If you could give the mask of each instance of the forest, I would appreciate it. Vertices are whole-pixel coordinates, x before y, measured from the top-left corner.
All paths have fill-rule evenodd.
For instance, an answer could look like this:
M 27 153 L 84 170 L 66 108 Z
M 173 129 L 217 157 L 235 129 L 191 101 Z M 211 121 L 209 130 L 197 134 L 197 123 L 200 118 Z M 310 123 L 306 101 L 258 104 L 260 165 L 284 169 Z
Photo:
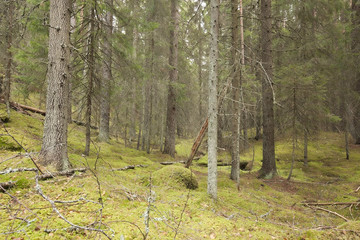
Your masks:
M 0 239 L 309 239 L 360 239 L 360 0 L 0 0 Z

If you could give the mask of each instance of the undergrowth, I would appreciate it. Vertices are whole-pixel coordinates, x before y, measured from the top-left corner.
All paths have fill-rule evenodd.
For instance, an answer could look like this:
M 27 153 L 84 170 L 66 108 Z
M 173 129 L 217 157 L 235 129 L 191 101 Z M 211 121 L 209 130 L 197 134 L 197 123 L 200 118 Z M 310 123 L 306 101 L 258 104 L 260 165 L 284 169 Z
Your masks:
M 351 145 L 351 160 L 345 160 L 343 135 L 335 133 L 320 133 L 309 141 L 309 166 L 305 167 L 302 160 L 302 142 L 297 142 L 295 166 L 291 181 L 285 180 L 289 172 L 291 161 L 292 146 L 290 139 L 279 139 L 276 144 L 276 157 L 279 176 L 272 180 L 258 180 L 256 172 L 261 168 L 262 152 L 262 143 L 254 140 L 249 141 L 249 148 L 240 154 L 241 161 L 255 161 L 252 171 L 241 171 L 239 190 L 235 183 L 229 179 L 230 166 L 218 166 L 218 201 L 211 200 L 207 194 L 207 155 L 199 156 L 200 160 L 194 160 L 191 171 L 185 173 L 187 177 L 196 179 L 197 188 L 188 190 L 185 184 L 175 184 L 182 181 L 176 177 L 166 174 L 172 167 L 166 169 L 161 163 L 175 160 L 155 150 L 150 154 L 130 148 L 125 148 L 123 143 L 113 139 L 108 143 L 98 143 L 94 129 L 90 156 L 85 159 L 82 155 L 85 145 L 85 132 L 83 127 L 70 123 L 68 140 L 70 161 L 74 167 L 86 167 L 92 170 L 85 173 L 77 173 L 70 177 L 59 177 L 40 182 L 41 190 L 53 200 L 71 201 L 81 198 L 90 200 L 64 204 L 56 203 L 57 208 L 64 217 L 76 225 L 98 228 L 104 231 L 113 239 L 144 239 L 144 235 L 149 239 L 174 239 L 175 233 L 177 239 L 355 239 L 360 237 L 359 206 L 324 206 L 327 210 L 341 214 L 347 221 L 331 213 L 304 205 L 304 203 L 325 202 L 359 202 L 360 192 L 355 191 L 360 185 L 360 147 Z M 0 239 L 107 239 L 99 232 L 73 228 L 58 216 L 49 202 L 44 200 L 36 191 L 35 172 L 20 172 L 0 175 L 0 182 L 14 181 L 17 185 L 4 193 L 0 193 Z M 43 118 L 38 115 L 28 116 L 12 110 L 10 121 L 4 125 L 11 135 L 26 149 L 27 153 L 5 133 L 3 126 L 0 131 L 0 171 L 12 168 L 35 167 L 28 157 L 29 153 L 36 161 L 41 145 Z M 177 154 L 176 161 L 187 159 L 193 140 L 179 140 L 176 149 Z M 232 161 L 228 152 L 221 151 L 218 158 L 224 163 Z M 130 165 L 144 165 L 125 171 L 116 170 Z M 100 212 L 99 202 L 103 203 L 103 208 Z

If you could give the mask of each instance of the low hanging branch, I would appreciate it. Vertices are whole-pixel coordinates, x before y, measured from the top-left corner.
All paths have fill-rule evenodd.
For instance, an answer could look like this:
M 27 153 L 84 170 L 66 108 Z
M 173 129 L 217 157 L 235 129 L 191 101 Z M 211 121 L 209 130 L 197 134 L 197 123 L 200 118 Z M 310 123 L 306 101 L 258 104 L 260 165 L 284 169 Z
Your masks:
M 76 172 L 85 172 L 86 170 L 86 168 L 81 168 L 79 169 L 72 169 L 64 171 L 49 173 L 44 174 L 37 176 L 37 179 L 40 180 L 45 180 L 56 177 L 57 176 L 70 176 L 74 174 Z

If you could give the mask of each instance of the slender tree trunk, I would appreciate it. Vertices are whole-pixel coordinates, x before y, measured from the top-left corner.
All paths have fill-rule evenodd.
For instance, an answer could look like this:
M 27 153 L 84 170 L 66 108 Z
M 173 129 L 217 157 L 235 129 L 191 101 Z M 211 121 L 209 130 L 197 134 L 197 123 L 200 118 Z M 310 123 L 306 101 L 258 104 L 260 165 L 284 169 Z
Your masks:
M 296 117 L 297 113 L 296 104 L 296 86 L 294 83 L 293 92 L 293 116 L 292 127 L 293 131 L 292 142 L 292 158 L 291 167 L 287 180 L 289 181 L 291 178 L 293 170 L 295 160 L 295 156 L 296 138 L 297 138 L 296 133 Z
M 170 73 L 168 91 L 167 109 L 165 142 L 164 149 L 164 153 L 169 155 L 175 158 L 175 144 L 176 122 L 176 118 L 175 120 L 176 112 L 176 101 L 175 88 L 174 84 L 177 82 L 178 74 L 178 39 L 179 23 L 178 0 L 171 0 L 171 12 L 170 37 L 170 54 L 169 59 Z
M 202 71 L 203 45 L 201 40 L 199 41 L 198 50 L 198 63 L 197 61 L 198 68 L 198 72 L 199 90 L 199 122 L 201 128 L 203 116 L 204 115 L 203 110 L 203 82 Z M 200 32 L 202 28 L 201 25 L 201 16 L 199 13 L 198 28 L 198 32 Z
M 6 5 L 7 19 L 7 25 L 8 23 L 6 34 L 6 45 L 5 60 L 6 64 L 4 82 L 4 94 L 3 92 L 4 100 L 6 105 L 8 118 L 10 118 L 10 99 L 12 70 L 11 70 L 13 63 L 12 47 L 13 43 L 14 15 L 15 5 L 15 1 L 13 0 L 8 0 Z
M 239 30 L 239 13 L 238 8 L 239 4 L 238 0 L 231 0 L 231 17 L 232 21 L 231 34 L 232 38 L 231 49 L 231 59 L 230 64 L 232 67 L 232 90 L 233 100 L 232 105 L 234 117 L 232 119 L 232 145 L 231 158 L 232 156 L 231 171 L 230 178 L 234 180 L 239 183 L 240 164 L 239 153 L 239 144 L 240 126 L 239 122 L 240 108 L 240 80 L 240 69 L 239 54 L 237 54 L 237 50 L 239 42 L 238 34 Z
M 86 98 L 87 98 L 86 108 L 85 123 L 86 133 L 86 138 L 84 155 L 88 156 L 90 151 L 91 132 L 91 128 L 92 102 L 93 89 L 95 74 L 94 70 L 95 60 L 94 56 L 95 52 L 95 26 L 95 9 L 91 7 L 90 18 L 89 38 L 88 43 L 88 54 L 87 58 L 88 64 L 88 86 Z
M 59 170 L 65 170 L 69 167 L 69 163 L 67 153 L 67 124 L 69 81 L 69 71 L 70 53 L 69 49 L 70 43 L 70 0 L 50 0 L 50 17 L 49 40 L 49 54 L 48 52 L 49 61 L 47 79 L 47 96 L 46 115 L 44 125 L 43 141 L 40 156 L 44 165 L 52 164 Z
M 304 165 L 307 166 L 308 166 L 308 131 L 306 127 L 304 129 Z
M 105 21 L 103 41 L 103 60 L 101 84 L 100 103 L 100 113 L 99 136 L 99 140 L 105 142 L 109 141 L 110 137 L 110 101 L 112 74 L 112 69 L 111 71 L 112 63 L 112 49 L 111 42 L 112 32 L 113 18 L 112 14 L 110 10 L 108 10 L 105 17 Z M 113 5 L 113 0 L 107 0 L 106 4 L 110 9 Z
M 211 22 L 210 20 L 211 30 L 211 36 L 210 49 L 209 62 L 210 66 L 209 73 L 209 103 L 208 114 L 209 118 L 208 133 L 208 179 L 207 192 L 213 199 L 217 199 L 217 118 L 218 106 L 217 97 L 218 65 L 218 44 L 219 22 L 219 10 L 220 4 L 218 0 L 211 0 L 210 2 Z
M 271 51 L 272 47 L 272 38 L 271 33 L 272 29 L 271 12 L 271 0 L 261 0 L 261 5 L 261 58 L 264 71 L 262 73 L 262 86 L 263 118 L 263 161 L 262 166 L 260 170 L 260 178 L 271 178 L 276 175 L 277 175 L 275 157 L 274 123 L 273 96 L 272 68 L 272 55 Z
M 130 137 L 130 141 L 136 138 L 136 128 L 137 112 L 136 103 L 137 93 L 136 89 L 138 86 L 138 80 L 137 76 L 134 76 L 132 83 L 131 98 L 132 98 L 131 101 L 132 120 L 130 124 L 130 128 L 129 133 Z M 133 40 L 132 44 L 133 48 L 133 54 L 132 58 L 135 63 L 137 59 L 137 49 L 138 33 L 136 27 L 134 27 L 133 32 Z
M 77 7 L 76 2 L 72 2 L 71 7 L 70 27 L 70 39 L 72 39 L 72 37 L 74 34 L 76 26 L 77 21 L 76 16 Z M 72 81 L 73 77 L 71 77 L 69 80 L 69 86 L 68 113 L 68 123 L 71 124 L 73 120 L 72 117 L 72 100 L 73 98 L 72 93 L 73 95 L 72 86 Z M 74 66 L 75 68 L 73 61 L 76 55 L 76 54 L 74 51 L 70 50 L 70 62 L 71 60 L 70 68 L 69 73 L 70 71 L 70 76 L 73 76 L 75 74 L 74 71 Z M 40 95 L 41 97 L 41 93 L 40 91 Z

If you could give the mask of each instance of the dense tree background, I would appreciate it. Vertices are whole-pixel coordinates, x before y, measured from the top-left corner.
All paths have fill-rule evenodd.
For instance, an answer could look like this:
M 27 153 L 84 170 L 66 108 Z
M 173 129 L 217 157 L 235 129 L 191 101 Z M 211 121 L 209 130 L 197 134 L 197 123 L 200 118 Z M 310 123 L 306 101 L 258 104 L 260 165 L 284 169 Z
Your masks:
M 305 165 L 307 157 L 307 139 L 321 130 L 344 131 L 347 141 L 359 143 L 359 31 L 360 27 L 359 2 L 342 0 L 328 1 L 323 0 L 285 1 L 281 0 L 265 1 L 246 0 L 241 1 L 243 13 L 240 18 L 239 1 L 221 0 L 219 4 L 218 69 L 218 94 L 225 88 L 226 94 L 218 99 L 218 146 L 236 154 L 243 149 L 251 147 L 251 139 L 260 139 L 263 120 L 265 129 L 272 128 L 276 138 L 285 136 L 304 143 L 293 146 L 304 152 Z M 210 41 L 211 37 L 210 6 L 208 1 L 198 0 L 181 1 L 129 0 L 121 1 L 99 0 L 71 1 L 70 37 L 69 98 L 68 119 L 87 125 L 86 155 L 91 148 L 91 140 L 107 141 L 111 138 L 122 138 L 126 146 L 144 150 L 149 153 L 156 148 L 174 156 L 174 141 L 164 141 L 170 138 L 194 138 L 207 116 Z M 0 77 L 2 101 L 19 102 L 45 110 L 48 67 L 48 53 L 49 29 L 53 28 L 49 19 L 50 6 L 48 1 L 34 0 L 1 0 L 0 25 Z M 265 147 L 264 154 L 274 163 L 273 149 Z M 264 146 L 273 145 L 275 139 L 264 137 Z M 172 53 L 174 43 L 178 52 L 175 67 Z M 267 124 L 269 118 L 274 111 L 274 123 Z M 260 85 L 267 86 L 265 99 Z M 234 147 L 234 138 L 239 141 L 239 150 Z M 269 104 L 273 104 L 273 110 L 267 111 Z M 274 164 L 269 171 L 277 171 Z M 271 9 L 264 10 L 271 2 Z M 265 39 L 270 34 L 271 41 Z M 169 117 L 173 118 L 169 126 Z M 237 179 L 236 172 L 232 178 Z

